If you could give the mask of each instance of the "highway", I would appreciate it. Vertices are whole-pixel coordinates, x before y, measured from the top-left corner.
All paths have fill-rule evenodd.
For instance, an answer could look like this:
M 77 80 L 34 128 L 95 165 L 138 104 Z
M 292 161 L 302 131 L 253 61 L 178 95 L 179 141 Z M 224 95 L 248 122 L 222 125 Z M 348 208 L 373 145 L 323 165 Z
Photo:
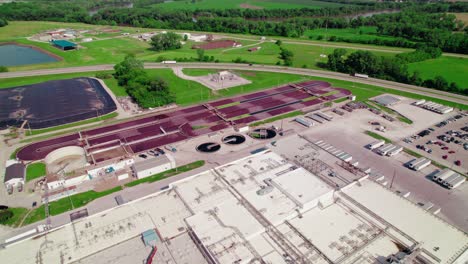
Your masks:
M 385 88 L 428 96 L 445 100 L 461 104 L 467 104 L 468 100 L 468 96 L 459 95 L 427 88 L 395 82 L 372 78 L 366 79 L 353 77 L 347 74 L 327 71 L 279 66 L 254 64 L 251 66 L 247 64 L 223 63 L 182 63 L 172 64 L 150 63 L 145 63 L 145 68 L 149 69 L 170 68 L 176 67 L 187 68 L 223 69 L 232 70 L 243 70 L 273 72 L 296 74 L 334 79 L 379 86 Z M 22 77 L 46 75 L 98 71 L 113 70 L 113 64 L 106 64 L 102 65 L 86 66 L 76 67 L 23 71 L 0 73 L 0 79 L 5 78 Z

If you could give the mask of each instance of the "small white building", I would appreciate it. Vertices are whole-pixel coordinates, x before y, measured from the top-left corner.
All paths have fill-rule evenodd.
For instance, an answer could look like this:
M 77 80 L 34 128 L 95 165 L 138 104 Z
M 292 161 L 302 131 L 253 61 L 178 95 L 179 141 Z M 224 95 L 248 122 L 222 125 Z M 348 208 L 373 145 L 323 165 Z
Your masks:
M 87 181 L 91 180 L 90 176 L 86 174 L 73 177 L 62 177 L 58 175 L 54 174 L 52 174 L 47 176 L 47 186 L 49 190 L 52 190 L 60 188 L 62 189 L 67 188 L 74 186 L 77 186 Z
M 84 38 L 83 37 L 82 42 L 90 42 L 94 39 L 90 38 Z
M 12 186 L 12 187 L 23 184 L 24 186 L 25 178 L 25 165 L 21 163 L 15 163 L 6 167 L 4 182 L 5 186 Z
M 190 35 L 189 33 L 188 37 L 188 39 L 193 41 L 196 42 L 202 42 L 207 40 L 207 35 L 203 34 L 204 35 Z M 188 33 L 184 33 L 187 34 L 188 34 Z
M 144 178 L 172 169 L 176 167 L 175 161 L 171 155 L 167 154 L 152 158 L 151 158 L 135 163 L 132 167 L 138 179 Z

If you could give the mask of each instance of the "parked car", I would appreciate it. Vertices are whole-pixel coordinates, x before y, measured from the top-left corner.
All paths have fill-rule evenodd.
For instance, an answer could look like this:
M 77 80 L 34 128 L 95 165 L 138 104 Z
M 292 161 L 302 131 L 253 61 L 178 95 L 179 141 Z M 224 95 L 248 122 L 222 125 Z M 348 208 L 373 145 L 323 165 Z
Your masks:
M 443 155 L 442 157 L 444 160 L 447 159 L 448 156 L 447 155 Z
M 452 150 L 447 153 L 452 154 L 456 152 Z
M 448 150 L 450 148 L 446 147 L 442 147 L 442 150 Z
M 458 160 L 454 162 L 456 164 L 454 165 L 460 166 L 461 165 L 461 161 L 459 160 Z
M 147 157 L 147 155 L 143 154 L 141 154 L 138 156 L 144 159 L 148 158 Z
M 32 204 L 32 207 L 36 207 L 37 203 L 35 200 Z

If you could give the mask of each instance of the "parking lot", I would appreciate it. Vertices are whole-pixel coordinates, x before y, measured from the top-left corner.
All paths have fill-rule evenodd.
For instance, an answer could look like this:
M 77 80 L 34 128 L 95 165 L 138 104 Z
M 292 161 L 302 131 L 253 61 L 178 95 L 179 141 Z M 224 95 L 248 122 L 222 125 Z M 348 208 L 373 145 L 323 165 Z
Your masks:
M 404 139 L 405 147 L 409 148 L 433 160 L 462 173 L 466 174 L 468 170 L 468 117 L 462 114 L 453 114 L 445 120 L 427 128 L 412 136 Z
M 326 141 L 333 146 L 351 154 L 353 158 L 352 162 L 358 161 L 361 168 L 371 167 L 371 178 L 377 179 L 382 176 L 386 177 L 380 183 L 386 183 L 386 187 L 390 188 L 394 191 L 402 194 L 410 192 L 408 199 L 421 206 L 426 206 L 433 203 L 435 207 L 441 208 L 441 212 L 438 215 L 464 230 L 468 230 L 468 224 L 466 212 L 463 208 L 468 208 L 468 184 L 464 184 L 453 190 L 449 190 L 435 183 L 431 180 L 431 176 L 440 169 L 432 165 L 428 166 L 420 171 L 413 171 L 404 165 L 416 158 L 404 152 L 392 157 L 382 156 L 366 148 L 366 145 L 376 140 L 365 134 L 365 130 L 371 130 L 373 126 L 368 121 L 377 121 L 381 123 L 389 122 L 381 117 L 379 117 L 367 110 L 358 110 L 351 113 L 347 113 L 343 116 L 334 115 L 334 120 L 323 124 L 317 125 L 309 129 L 300 129 L 301 125 L 296 123 L 290 123 L 289 126 L 293 126 L 304 135 L 313 140 L 322 140 Z M 391 126 L 398 130 L 397 126 L 407 126 L 407 124 L 400 124 L 392 121 Z M 339 165 L 335 162 L 328 164 L 336 167 Z M 401 137 L 406 133 L 400 129 Z M 447 126 L 447 130 L 452 129 Z

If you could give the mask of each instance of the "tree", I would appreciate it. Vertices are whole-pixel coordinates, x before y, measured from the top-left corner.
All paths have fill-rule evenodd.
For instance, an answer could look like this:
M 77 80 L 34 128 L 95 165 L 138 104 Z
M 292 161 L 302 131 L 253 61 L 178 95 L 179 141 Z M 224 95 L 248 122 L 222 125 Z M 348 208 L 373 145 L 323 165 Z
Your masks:
M 8 21 L 6 19 L 0 18 L 0 27 L 3 27 L 8 25 Z
M 328 55 L 327 68 L 333 71 L 346 72 L 348 72 L 347 71 L 344 58 L 347 52 L 346 49 L 339 48 L 334 50 L 333 53 Z
M 169 32 L 167 33 L 161 33 L 156 35 L 151 38 L 151 42 L 150 44 L 155 51 L 160 51 L 169 50 L 180 49 L 182 45 L 181 44 L 180 42 L 181 36 L 173 32 Z
M 352 73 L 359 73 L 368 74 L 372 75 L 380 72 L 380 62 L 378 57 L 372 53 L 368 51 L 357 51 L 350 54 L 347 58 L 345 62 L 348 67 Z
M 275 43 L 276 45 L 281 46 L 282 45 L 282 41 L 281 40 L 277 40 Z
M 291 66 L 293 62 L 294 53 L 291 51 L 281 47 L 280 50 L 280 58 L 284 61 L 284 65 L 287 66 Z
M 0 66 L 0 72 L 8 72 L 8 68 L 5 66 Z
M 188 39 L 188 35 L 186 34 L 184 34 L 183 39 L 185 41 L 189 40 Z
M 200 48 L 198 50 L 197 48 L 197 53 L 198 61 L 203 61 L 205 52 L 205 50 Z
M 143 63 L 135 58 L 134 55 L 127 55 L 123 61 L 115 65 L 114 68 L 115 71 L 114 76 L 117 80 L 119 85 L 123 86 L 127 85 L 130 80 L 134 79 L 140 75 L 144 73 L 144 68 Z

